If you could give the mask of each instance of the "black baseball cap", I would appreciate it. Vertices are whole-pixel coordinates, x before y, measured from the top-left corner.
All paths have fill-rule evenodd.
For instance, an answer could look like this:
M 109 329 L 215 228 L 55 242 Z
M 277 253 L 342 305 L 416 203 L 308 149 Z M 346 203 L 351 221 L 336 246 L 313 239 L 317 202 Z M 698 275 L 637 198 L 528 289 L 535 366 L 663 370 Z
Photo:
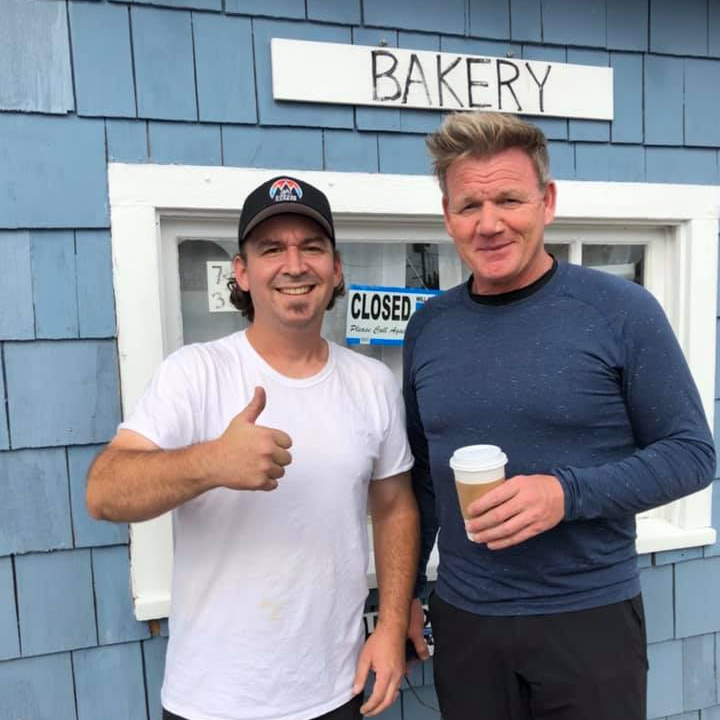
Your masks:
M 241 211 L 238 230 L 238 239 L 240 247 L 251 231 L 264 220 L 279 214 L 298 214 L 306 216 L 318 223 L 328 235 L 334 247 L 335 245 L 335 231 L 329 201 L 324 193 L 312 185 L 299 179 L 284 175 L 272 178 L 255 189 L 247 196 Z

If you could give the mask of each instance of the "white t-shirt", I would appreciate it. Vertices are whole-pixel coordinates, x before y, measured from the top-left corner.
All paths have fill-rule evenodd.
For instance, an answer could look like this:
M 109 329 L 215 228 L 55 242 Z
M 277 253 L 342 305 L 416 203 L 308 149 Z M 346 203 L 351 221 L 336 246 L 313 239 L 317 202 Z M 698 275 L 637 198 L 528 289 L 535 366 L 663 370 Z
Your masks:
M 199 496 L 174 510 L 174 562 L 169 641 L 161 702 L 169 711 L 192 720 L 308 720 L 348 702 L 363 638 L 362 613 L 367 593 L 368 546 L 366 524 L 368 481 L 392 476 L 411 468 L 412 461 L 405 433 L 404 410 L 395 378 L 384 365 L 329 342 L 329 359 L 323 370 L 310 378 L 292 379 L 279 374 L 254 351 L 243 331 L 213 342 L 187 346 L 165 359 L 130 418 L 120 426 L 138 432 L 165 450 L 218 438 L 235 415 L 245 408 L 258 384 L 266 389 L 267 403 L 256 424 L 283 430 L 292 438 L 292 461 L 276 490 L 269 492 L 234 491 L 222 487 Z

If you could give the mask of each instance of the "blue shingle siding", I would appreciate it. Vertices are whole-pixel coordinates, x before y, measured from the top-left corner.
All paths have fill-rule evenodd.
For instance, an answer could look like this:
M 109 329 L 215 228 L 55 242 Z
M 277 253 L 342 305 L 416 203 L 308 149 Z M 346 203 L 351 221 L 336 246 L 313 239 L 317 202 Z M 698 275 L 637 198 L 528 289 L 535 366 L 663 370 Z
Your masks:
M 224 126 L 223 131 L 223 142 L 224 164 L 231 166 L 250 166 L 272 168 L 309 169 L 322 169 L 323 164 L 322 131 L 316 129 L 294 128 L 268 128 L 252 126 Z
M 107 338 L 114 337 L 116 332 L 111 253 L 111 243 L 109 231 L 78 230 L 75 234 L 75 261 L 77 277 L 77 294 L 79 333 L 81 338 Z
M 717 697 L 717 689 L 715 659 L 715 634 L 710 634 L 701 636 L 683 639 L 683 701 L 684 709 L 690 711 L 708 707 L 716 703 Z
M 110 161 L 130 163 L 145 162 L 148 157 L 147 123 L 143 121 L 113 120 L 107 120 L 106 125 L 107 151 L 107 159 Z
M 343 2 L 337 2 L 337 0 L 306 0 L 307 12 L 307 19 L 328 22 L 348 24 L 360 24 L 362 16 L 361 0 L 343 0 Z
M 72 341 L 21 343 L 5 343 L 5 362 L 11 438 L 12 447 L 38 447 L 105 442 L 114 435 L 119 419 L 118 359 L 114 343 L 110 341 L 84 341 Z
M 212 165 L 218 165 L 222 164 L 221 130 L 219 125 L 159 122 L 150 121 L 148 125 L 148 129 L 150 156 L 152 162 L 164 164 Z
M 28 232 L 14 232 L 0 231 L 0 256 L 3 260 L 0 264 L 0 340 L 14 339 L 21 340 L 34 338 L 34 314 L 32 294 L 32 274 L 30 252 L 30 237 Z
M 647 636 L 649 644 L 674 639 L 673 572 L 671 565 L 664 567 L 647 567 L 640 572 L 646 623 Z
M 560 179 L 720 184 L 720 123 L 720 1 L 711 0 L 454 0 L 444 3 L 409 0 L 78 0 L 50 2 L 4 0 L 0 28 L 0 230 L 0 699 L 0 718 L 74 720 L 162 720 L 159 697 L 168 629 L 163 621 L 158 638 L 132 615 L 128 573 L 128 527 L 91 520 L 85 506 L 85 476 L 94 456 L 114 434 L 120 413 L 107 174 L 107 162 L 242 166 L 349 172 L 427 174 L 431 166 L 423 138 L 440 124 L 442 113 L 412 109 L 370 108 L 273 101 L 270 49 L 271 37 L 372 45 L 607 66 L 614 69 L 614 117 L 612 121 L 532 117 L 548 135 L 553 174 Z M 650 646 L 649 717 L 673 720 L 720 720 L 720 544 L 645 556 L 639 558 Z M 404 683 L 399 701 L 381 716 L 386 720 L 437 718 Z M 437 707 L 430 663 L 412 667 L 409 679 L 422 701 Z M 714 483 L 713 524 L 720 528 L 720 481 Z M 716 402 L 716 426 L 720 429 L 720 402 Z
M 197 120 L 197 111 L 191 21 L 190 12 L 161 10 L 157 8 L 133 7 L 131 12 L 138 113 L 139 117 L 172 120 Z
M 0 200 L 0 222 L 3 228 L 96 228 L 109 226 L 104 123 L 100 119 L 0 113 Z
M 34 720 L 44 718 L 55 720 L 77 720 L 73 690 L 73 670 L 70 652 L 57 654 L 0 662 L 0 717 L 5 718 Z M 94 720 L 106 716 L 100 714 Z
M 142 646 L 147 699 L 148 700 L 149 720 L 162 720 L 162 710 L 160 702 L 160 691 L 164 674 L 167 639 L 163 637 L 154 637 L 143 642 Z
M 718 154 L 716 150 L 707 148 L 657 147 L 646 147 L 646 178 L 648 182 L 667 183 L 681 183 L 716 184 L 720 176 L 718 168 Z
M 508 0 L 469 0 L 469 34 L 479 37 L 504 39 L 508 37 L 510 29 L 510 10 Z
M 0 29 L 0 108 L 7 110 L 64 114 L 74 109 L 72 78 L 66 9 L 65 4 L 58 2 L 29 2 L 25 0 L 3 0 Z
M 607 48 L 618 50 L 646 51 L 648 47 L 648 0 L 635 0 L 635 2 L 627 2 L 627 0 L 606 0 Z
M 683 141 L 683 108 L 684 64 L 682 59 L 656 55 L 646 55 L 644 68 L 645 100 L 644 128 L 646 143 L 652 145 L 681 145 Z
M 128 525 L 94 520 L 88 515 L 85 499 L 86 476 L 91 463 L 95 457 L 104 446 L 100 445 L 71 446 L 67 450 L 67 459 L 70 487 L 70 494 L 72 514 L 72 524 L 74 545 L 81 548 L 126 544 L 128 540 Z
M 464 0 L 447 0 L 443 3 L 442 10 L 438 13 L 438 6 L 433 2 L 426 0 L 395 0 L 392 4 L 382 0 L 363 0 L 364 23 L 369 26 L 380 27 L 387 27 L 406 30 L 415 30 L 463 35 L 466 29 L 466 4 Z
M 0 556 L 72 547 L 72 536 L 67 471 L 65 453 L 62 448 L 46 448 L 35 450 L 20 450 L 0 452 L 0 496 L 3 500 L 0 504 Z
M 671 0 L 652 0 L 650 7 L 650 51 L 678 55 L 707 55 L 708 49 L 707 20 L 708 16 L 708 0 L 685 0 L 681 3 Z
M 574 0 L 541 0 L 543 29 L 543 38 L 545 42 L 557 44 L 604 47 L 606 43 L 606 12 L 604 0 L 589 0 L 579 3 Z
M 35 337 L 52 339 L 77 338 L 79 329 L 76 285 L 75 240 L 73 231 L 31 232 L 30 239 L 30 249 L 32 273 L 33 303 L 35 310 Z
M 246 15 L 301 19 L 305 17 L 305 0 L 273 0 L 271 3 L 266 0 L 225 0 L 225 11 L 228 13 L 236 13 Z
M 76 94 L 77 98 L 78 115 L 136 117 L 136 107 L 130 36 L 130 21 L 127 7 L 100 3 L 90 3 L 83 0 L 72 0 L 69 5 Z
M 72 550 L 68 551 L 31 554 L 19 556 L 15 559 L 20 637 L 23 656 L 48 654 L 97 645 L 98 639 L 95 619 L 90 550 Z
M 648 679 L 647 706 L 648 718 L 657 718 L 683 712 L 683 666 L 682 641 L 678 640 L 652 644 L 648 647 L 648 658 L 649 666 Z
M 150 635 L 147 623 L 138 622 L 133 615 L 129 580 L 125 571 L 128 565 L 128 549 L 124 545 L 110 548 L 97 548 L 92 550 L 92 562 L 96 601 L 99 643 L 103 645 L 120 643 L 148 638 Z
M 511 39 L 516 41 L 531 42 L 540 42 L 542 39 L 542 16 L 541 3 L 536 0 L 513 0 L 510 4 L 510 11 Z
M 685 145 L 715 147 L 720 146 L 720 124 L 717 119 L 720 115 L 720 60 L 685 59 L 685 102 L 684 111 Z
M 121 2 L 139 5 L 151 5 L 169 8 L 191 9 L 217 11 L 222 10 L 222 4 L 223 0 L 109 0 L 112 2 Z
M 378 154 L 377 135 L 370 133 L 363 133 L 341 130 L 325 130 L 324 135 L 324 169 L 335 171 L 378 172 Z
M 0 661 L 20 656 L 16 601 L 15 600 L 13 565 L 11 557 L 0 558 Z
M 77 701 L 77 720 L 147 720 L 147 713 L 142 662 L 141 643 L 128 643 L 77 651 L 73 652 L 73 660 Z
M 684 562 L 675 566 L 675 595 L 676 637 L 683 638 L 717 631 L 720 626 L 720 570 L 720 557 Z
M 610 64 L 614 71 L 613 82 L 614 116 L 610 124 L 611 130 L 611 139 L 613 143 L 642 143 L 643 139 L 643 58 L 640 54 L 613 52 L 610 56 Z
M 199 120 L 205 122 L 253 123 L 257 120 L 255 101 L 255 89 L 251 23 L 249 19 L 237 17 L 232 18 L 209 14 L 195 13 L 193 17 L 193 33 L 197 87 Z

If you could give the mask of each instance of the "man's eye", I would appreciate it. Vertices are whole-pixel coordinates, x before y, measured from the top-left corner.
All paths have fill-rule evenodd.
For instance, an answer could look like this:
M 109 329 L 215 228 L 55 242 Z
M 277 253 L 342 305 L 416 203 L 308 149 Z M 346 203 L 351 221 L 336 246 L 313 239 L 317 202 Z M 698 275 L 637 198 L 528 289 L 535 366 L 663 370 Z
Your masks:
M 312 254 L 316 254 L 324 252 L 324 247 L 320 245 L 310 245 L 305 247 L 305 251 L 310 253 Z
M 262 255 L 272 255 L 277 254 L 281 251 L 279 247 L 267 247 L 262 251 Z

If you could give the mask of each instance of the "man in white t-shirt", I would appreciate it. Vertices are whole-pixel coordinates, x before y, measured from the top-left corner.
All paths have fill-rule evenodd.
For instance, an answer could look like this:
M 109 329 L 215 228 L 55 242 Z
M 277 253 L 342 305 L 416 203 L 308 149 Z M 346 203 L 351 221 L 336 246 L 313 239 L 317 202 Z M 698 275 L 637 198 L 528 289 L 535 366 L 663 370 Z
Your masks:
M 412 459 L 406 440 L 401 394 L 391 372 L 382 364 L 324 340 L 320 333 L 324 312 L 345 289 L 328 200 L 320 190 L 297 178 L 277 177 L 259 186 L 246 198 L 241 215 L 231 300 L 251 321 L 249 329 L 211 342 L 183 347 L 163 361 L 140 402 L 88 473 L 87 502 L 95 518 L 126 522 L 142 521 L 172 510 L 174 522 L 174 564 L 169 639 L 162 699 L 165 720 L 351 720 L 380 713 L 396 699 L 404 668 L 404 646 L 418 551 L 418 520 L 409 478 Z M 365 642 L 362 615 L 367 592 L 367 508 L 372 516 L 379 591 L 379 618 L 374 633 Z M 362 693 L 371 669 L 375 676 L 372 692 L 364 702 Z

